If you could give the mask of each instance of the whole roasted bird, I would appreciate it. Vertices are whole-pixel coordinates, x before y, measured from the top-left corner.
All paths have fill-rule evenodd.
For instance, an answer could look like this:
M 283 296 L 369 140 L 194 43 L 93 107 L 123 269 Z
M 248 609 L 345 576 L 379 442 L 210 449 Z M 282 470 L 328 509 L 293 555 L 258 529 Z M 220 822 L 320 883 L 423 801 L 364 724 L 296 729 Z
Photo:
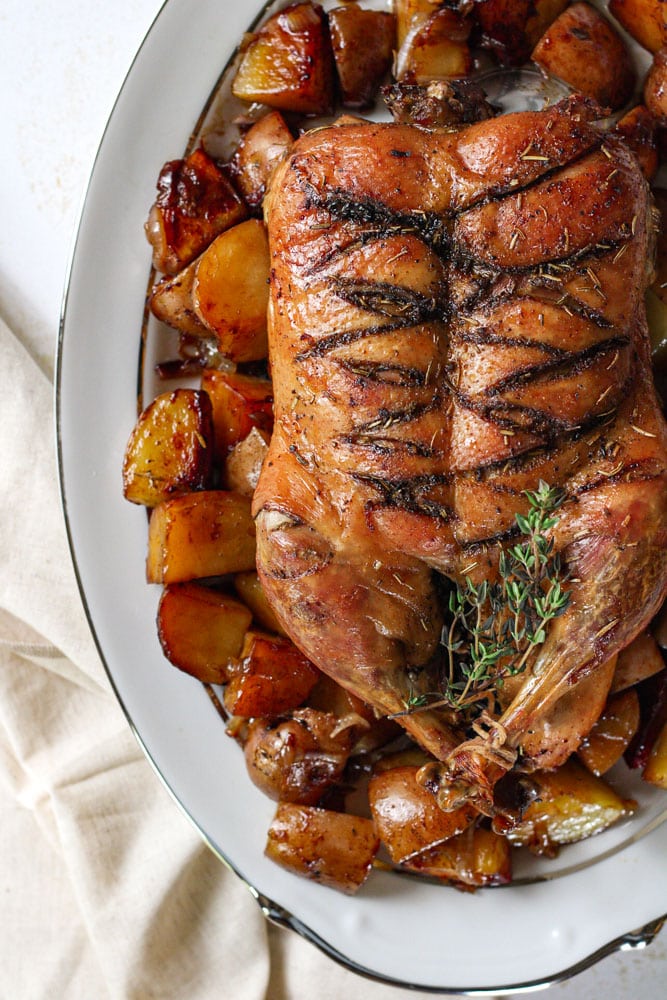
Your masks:
M 276 174 L 265 204 L 272 260 L 269 338 L 276 413 L 275 431 L 255 496 L 259 573 L 276 613 L 295 643 L 324 671 L 385 714 L 393 714 L 437 760 L 422 776 L 447 810 L 467 800 L 492 815 L 494 784 L 519 759 L 522 768 L 556 766 L 574 750 L 602 710 L 612 678 L 613 656 L 651 620 L 667 591 L 667 429 L 652 382 L 643 295 L 650 278 L 654 224 L 648 187 L 629 148 L 595 124 L 596 108 L 574 97 L 545 111 L 514 113 L 454 131 L 401 124 L 348 124 L 305 133 Z M 565 498 L 552 537 L 569 575 L 570 600 L 527 670 L 502 688 L 501 711 L 471 732 L 448 706 L 405 711 L 415 693 L 432 691 L 441 666 L 447 583 L 495 578 L 500 550 L 515 538 L 516 520 L 541 480 L 561 489 Z

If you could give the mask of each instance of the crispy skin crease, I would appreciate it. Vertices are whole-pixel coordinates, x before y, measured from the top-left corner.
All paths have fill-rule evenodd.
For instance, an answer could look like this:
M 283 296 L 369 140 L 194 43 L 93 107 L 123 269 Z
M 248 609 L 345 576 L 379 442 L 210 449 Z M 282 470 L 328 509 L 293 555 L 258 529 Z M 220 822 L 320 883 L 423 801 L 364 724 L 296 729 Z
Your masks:
M 255 497 L 259 572 L 275 611 L 294 641 L 326 672 L 384 713 L 401 713 L 410 694 L 433 691 L 443 616 L 438 591 L 440 577 L 493 576 L 499 547 L 511 538 L 515 514 L 527 508 L 523 492 L 544 480 L 567 491 L 555 538 L 573 576 L 570 608 L 555 624 L 532 670 L 516 684 L 497 728 L 464 743 L 451 713 L 434 710 L 403 715 L 400 722 L 443 763 L 424 776 L 446 809 L 469 797 L 490 812 L 493 784 L 523 747 L 525 762 L 559 763 L 559 749 L 548 742 L 551 729 L 571 752 L 589 724 L 571 691 L 586 678 L 586 701 L 603 703 L 611 675 L 599 667 L 638 633 L 658 609 L 667 589 L 666 428 L 652 384 L 643 296 L 648 281 L 653 237 L 648 189 L 637 163 L 620 141 L 599 132 L 587 103 L 573 99 L 549 110 L 510 115 L 449 133 L 396 124 L 363 124 L 305 134 L 276 174 L 266 204 L 272 263 L 269 335 L 276 408 L 275 432 Z

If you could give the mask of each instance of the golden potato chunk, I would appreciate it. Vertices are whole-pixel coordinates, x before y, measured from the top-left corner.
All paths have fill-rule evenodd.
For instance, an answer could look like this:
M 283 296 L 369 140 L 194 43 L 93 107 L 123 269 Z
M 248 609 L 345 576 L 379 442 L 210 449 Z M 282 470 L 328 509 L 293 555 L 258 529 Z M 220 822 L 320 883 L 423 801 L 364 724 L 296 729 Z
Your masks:
M 245 439 L 254 426 L 270 435 L 273 427 L 273 389 L 270 381 L 252 376 L 236 373 L 227 373 L 212 368 L 203 372 L 201 384 L 202 388 L 209 396 L 212 404 L 216 457 L 220 460 L 224 460 L 233 447 L 240 441 Z
M 260 360 L 267 356 L 267 310 L 269 294 L 269 251 L 265 227 L 261 221 L 251 218 L 219 235 L 198 260 L 194 276 L 192 295 L 196 314 L 203 324 L 216 335 L 220 351 L 236 363 Z
M 132 432 L 125 450 L 122 473 L 124 497 L 131 502 L 152 507 L 171 497 L 203 489 L 209 485 L 214 452 L 212 407 L 208 395 L 200 390 L 178 389 L 160 395 L 143 410 Z
M 594 726 L 582 742 L 577 752 L 578 757 L 591 772 L 598 776 L 607 772 L 622 756 L 637 731 L 640 719 L 639 700 L 636 691 L 631 688 L 609 698 L 607 704 Z
M 396 23 L 394 15 L 387 12 L 364 9 L 354 2 L 346 6 L 334 9 L 329 14 L 329 22 L 333 51 L 340 89 L 342 104 L 347 107 L 364 108 L 372 105 L 380 83 L 391 67 L 396 41 Z
M 233 95 L 243 100 L 262 103 L 274 108 L 301 114 L 320 115 L 331 113 L 333 108 L 334 80 L 333 58 L 325 15 L 319 4 L 306 2 L 292 4 L 270 17 L 255 35 L 251 37 L 244 52 L 232 86 Z
M 553 772 L 535 772 L 531 777 L 538 785 L 540 798 L 528 806 L 520 823 L 505 833 L 513 845 L 526 846 L 534 853 L 553 855 L 560 845 L 580 841 L 601 832 L 619 819 L 632 813 L 636 803 L 622 799 L 601 779 L 592 774 L 581 764 L 572 758 Z
M 532 54 L 532 59 L 545 71 L 565 81 L 575 90 L 596 100 L 601 107 L 614 110 L 620 108 L 630 99 L 635 83 L 636 77 L 632 59 L 624 41 L 613 25 L 590 4 L 577 2 L 566 8 L 541 37 Z
M 186 334 L 196 337 L 211 336 L 211 331 L 204 325 L 195 312 L 193 294 L 194 279 L 198 261 L 195 260 L 176 275 L 164 277 L 153 286 L 149 298 L 149 308 L 157 319 Z
M 453 79 L 466 76 L 472 68 L 472 57 L 467 42 L 470 32 L 470 23 L 453 11 L 446 9 L 438 9 L 425 21 L 409 32 L 396 56 L 395 65 L 395 75 L 397 80 L 419 85 L 435 80 Z
M 293 143 L 293 137 L 281 113 L 273 109 L 251 126 L 241 139 L 231 163 L 235 183 L 249 206 L 255 210 L 261 206 L 269 181 L 275 168 L 287 155 Z
M 644 780 L 661 788 L 667 789 L 667 723 L 664 724 L 651 750 L 647 764 L 642 773 Z
M 396 22 L 396 44 L 399 49 L 405 40 L 409 32 L 414 29 L 417 25 L 422 24 L 433 14 L 436 5 L 430 0 L 394 0 L 393 6 Z
M 153 265 L 159 271 L 175 275 L 196 258 L 220 232 L 241 221 L 247 214 L 246 208 L 215 161 L 199 147 L 188 158 L 167 162 L 160 173 L 157 184 L 157 197 L 150 211 L 145 227 L 146 236 L 153 249 Z
M 434 847 L 461 832 L 469 826 L 476 814 L 473 808 L 465 806 L 450 812 L 441 811 L 433 795 L 415 780 L 420 765 L 404 765 L 375 773 L 369 783 L 369 802 L 375 826 L 393 861 L 397 863 L 404 863 L 427 848 Z
M 409 870 L 461 886 L 472 887 L 506 884 L 511 881 L 512 871 L 511 846 L 506 838 L 485 828 L 472 826 L 438 846 L 418 854 L 403 866 Z
M 289 639 L 252 631 L 246 634 L 239 660 L 229 666 L 229 680 L 224 695 L 224 704 L 230 714 L 247 718 L 256 717 L 273 718 L 298 707 L 304 701 L 319 677 L 319 672 Z
M 267 857 L 290 871 L 347 894 L 355 894 L 366 880 L 379 847 L 379 842 L 371 821 L 362 817 L 299 805 L 281 803 L 269 829 L 265 853 Z
M 637 636 L 626 648 L 619 653 L 610 691 L 616 693 L 626 689 L 650 677 L 664 669 L 665 664 L 656 641 L 650 633 L 644 631 Z
M 645 105 L 659 127 L 667 129 L 667 45 L 663 45 L 661 49 L 655 53 L 653 61 L 646 78 L 643 93 Z
M 231 491 L 211 490 L 186 495 L 162 502 L 153 509 L 149 524 L 147 568 L 147 582 L 170 584 L 240 572 L 255 567 L 255 526 L 251 516 L 249 499 Z
M 168 585 L 163 592 L 159 605 L 157 619 L 159 640 L 166 658 L 174 665 L 205 683 L 222 684 L 228 680 L 228 663 L 241 654 L 245 634 L 251 623 L 252 615 L 248 608 L 239 601 L 219 591 L 193 583 Z
M 482 46 L 494 50 L 502 64 L 519 65 L 529 59 L 532 50 L 543 33 L 568 5 L 569 0 L 478 0 L 475 6 L 475 14 L 480 28 Z
M 269 603 L 256 571 L 248 571 L 234 575 L 234 586 L 241 600 L 247 605 L 257 623 L 275 634 L 285 634 Z
M 666 35 L 667 31 L 665 19 L 664 0 L 609 0 L 609 11 L 635 40 L 645 48 L 652 52 L 656 52 L 667 40 Z

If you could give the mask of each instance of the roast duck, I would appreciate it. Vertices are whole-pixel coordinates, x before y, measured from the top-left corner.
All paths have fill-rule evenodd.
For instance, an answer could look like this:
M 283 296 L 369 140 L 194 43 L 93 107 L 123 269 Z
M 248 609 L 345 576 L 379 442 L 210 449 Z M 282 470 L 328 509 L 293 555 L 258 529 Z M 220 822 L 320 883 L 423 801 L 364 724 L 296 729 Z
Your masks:
M 649 189 L 629 148 L 596 123 L 596 108 L 574 97 L 552 107 L 494 118 L 454 130 L 395 123 L 348 123 L 303 134 L 275 174 L 265 205 L 271 250 L 270 361 L 275 393 L 275 430 L 255 496 L 259 574 L 285 631 L 315 664 L 382 714 L 396 716 L 412 738 L 436 758 L 420 776 L 446 810 L 468 802 L 490 816 L 497 810 L 495 785 L 509 771 L 556 767 L 572 753 L 600 713 L 610 688 L 615 654 L 651 621 L 667 591 L 667 429 L 652 380 L 643 293 L 651 277 L 655 223 Z M 570 601 L 525 671 L 503 687 L 499 711 L 472 729 L 444 705 L 405 711 L 415 692 L 432 691 L 442 664 L 442 636 L 447 620 L 447 587 L 497 574 L 499 552 L 516 534 L 515 515 L 527 510 L 526 493 L 542 482 L 560 488 L 564 500 L 551 535 L 568 573 Z

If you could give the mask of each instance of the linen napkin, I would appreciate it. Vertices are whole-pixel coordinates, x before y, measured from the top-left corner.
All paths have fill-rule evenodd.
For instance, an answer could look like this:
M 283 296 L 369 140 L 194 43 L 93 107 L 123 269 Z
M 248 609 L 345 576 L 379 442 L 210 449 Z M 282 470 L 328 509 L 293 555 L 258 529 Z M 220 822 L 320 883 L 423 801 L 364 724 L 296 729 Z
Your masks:
M 337 964 L 295 934 L 267 924 L 246 887 L 214 856 L 164 789 L 140 749 L 115 698 L 89 632 L 72 568 L 58 493 L 51 383 L 15 334 L 0 319 L 0 364 L 3 375 L 0 415 L 2 541 L 0 551 L 0 997 L 15 1000 L 142 1000 L 159 997 L 168 1000 L 295 1000 L 305 996 L 320 1000 L 396 1000 L 423 995 L 360 978 Z

